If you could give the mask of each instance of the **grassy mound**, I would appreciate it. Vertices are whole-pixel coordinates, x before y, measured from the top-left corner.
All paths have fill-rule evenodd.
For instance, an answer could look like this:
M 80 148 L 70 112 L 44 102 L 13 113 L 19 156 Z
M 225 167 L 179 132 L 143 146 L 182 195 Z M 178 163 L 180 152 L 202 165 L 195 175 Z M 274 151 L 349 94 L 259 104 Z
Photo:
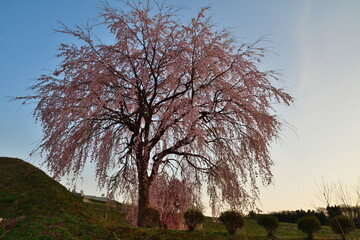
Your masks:
M 43 172 L 30 164 L 18 159 L 1 157 L 0 160 L 0 218 L 2 218 L 0 225 L 0 237 L 3 239 L 101 239 L 108 239 L 108 232 L 105 227 L 106 222 L 94 214 L 82 201 L 80 197 L 76 197 L 63 186 L 48 176 Z

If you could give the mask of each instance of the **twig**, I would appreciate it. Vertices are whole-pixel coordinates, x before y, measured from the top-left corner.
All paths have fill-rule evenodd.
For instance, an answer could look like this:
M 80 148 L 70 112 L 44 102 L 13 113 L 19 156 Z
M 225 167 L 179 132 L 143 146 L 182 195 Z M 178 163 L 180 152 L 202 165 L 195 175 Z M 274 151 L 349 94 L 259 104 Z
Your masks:
M 117 237 L 115 232 L 113 232 L 114 236 L 117 240 L 119 240 L 121 239 Z
M 11 229 L 8 230 L 0 236 L 0 239 L 4 237 L 6 233 L 7 234 L 10 230 Z

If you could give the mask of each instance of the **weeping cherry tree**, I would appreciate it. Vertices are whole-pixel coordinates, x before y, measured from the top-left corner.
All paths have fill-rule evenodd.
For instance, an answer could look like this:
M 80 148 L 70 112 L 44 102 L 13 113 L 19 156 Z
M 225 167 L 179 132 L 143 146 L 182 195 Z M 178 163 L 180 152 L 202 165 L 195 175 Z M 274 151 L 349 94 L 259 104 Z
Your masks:
M 179 20 L 174 9 L 165 5 L 148 3 L 129 4 L 123 9 L 115 9 L 106 4 L 102 12 L 103 22 L 115 40 L 106 45 L 94 35 L 91 27 L 79 27 L 71 28 L 64 26 L 58 32 L 76 37 L 81 43 L 60 45 L 57 56 L 61 61 L 58 67 L 49 74 L 43 75 L 31 86 L 29 96 L 19 97 L 26 102 L 36 102 L 34 117 L 42 124 L 43 138 L 36 151 L 44 155 L 47 166 L 57 178 L 70 174 L 80 176 L 86 161 L 91 161 L 96 167 L 96 175 L 100 186 L 108 186 L 109 192 L 127 196 L 136 193 L 135 203 L 138 207 L 137 224 L 142 227 L 144 210 L 150 205 L 149 190 L 160 174 L 165 173 L 181 180 L 184 176 L 194 184 L 206 186 L 213 212 L 224 203 L 235 209 L 253 205 L 258 195 L 258 179 L 268 185 L 272 180 L 271 167 L 273 163 L 269 154 L 269 147 L 272 141 L 277 139 L 283 125 L 273 108 L 275 104 L 289 105 L 293 98 L 280 86 L 276 72 L 260 70 L 259 65 L 264 59 L 265 50 L 255 44 L 239 44 L 228 31 L 218 29 L 206 15 L 208 8 L 201 9 L 196 16 L 186 23 Z

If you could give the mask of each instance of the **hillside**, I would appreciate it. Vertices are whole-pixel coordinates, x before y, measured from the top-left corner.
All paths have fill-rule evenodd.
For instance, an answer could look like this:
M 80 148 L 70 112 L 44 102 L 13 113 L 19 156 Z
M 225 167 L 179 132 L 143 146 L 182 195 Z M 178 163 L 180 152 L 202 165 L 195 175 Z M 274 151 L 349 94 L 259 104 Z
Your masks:
M 0 227 L 0 239 L 110 239 L 109 233 L 104 226 L 108 223 L 97 216 L 100 211 L 93 211 L 82 202 L 81 198 L 75 196 L 71 193 L 63 186 L 48 176 L 43 172 L 30 164 L 18 159 L 1 157 L 0 160 L 0 217 L 2 220 Z

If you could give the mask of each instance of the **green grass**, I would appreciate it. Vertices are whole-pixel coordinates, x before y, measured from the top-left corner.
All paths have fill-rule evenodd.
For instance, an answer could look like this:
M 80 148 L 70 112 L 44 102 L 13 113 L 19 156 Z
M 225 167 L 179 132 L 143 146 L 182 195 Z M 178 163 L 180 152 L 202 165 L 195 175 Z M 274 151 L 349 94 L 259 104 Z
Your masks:
M 264 228 L 258 225 L 255 220 L 250 220 L 246 219 L 243 229 L 237 231 L 236 235 L 247 238 L 258 238 L 262 239 L 267 237 L 267 233 Z M 275 237 L 281 239 L 304 239 L 307 235 L 297 229 L 297 225 L 290 223 L 284 223 L 281 222 L 278 228 L 275 232 Z M 203 226 L 203 230 L 206 231 L 218 233 L 222 233 L 226 232 L 225 227 L 220 223 L 212 220 L 212 218 L 207 218 Z M 315 239 L 340 239 L 340 236 L 332 232 L 329 226 L 322 226 L 321 230 L 314 234 Z M 359 229 L 349 235 L 349 239 L 360 239 L 360 229 Z
M 90 211 L 86 207 L 80 198 L 73 195 L 67 189 L 40 170 L 30 164 L 18 159 L 8 158 L 0 158 L 0 216 L 3 220 L 0 226 L 0 236 L 3 235 L 2 239 L 62 239 L 99 239 L 109 232 L 102 226 L 106 225 Z
M 111 203 L 110 204 L 98 201 L 93 201 L 91 199 L 89 203 L 83 203 L 85 206 L 96 218 L 101 219 L 105 219 L 106 221 L 111 223 L 117 225 L 120 223 L 125 224 L 127 223 L 126 218 L 126 214 L 123 210 L 121 204 L 117 202 Z
M 266 231 L 253 220 L 246 219 L 244 227 L 233 236 L 228 235 L 223 225 L 208 216 L 200 229 L 193 232 L 176 230 L 154 229 L 133 227 L 126 224 L 125 214 L 122 210 L 122 205 L 118 203 L 110 204 L 94 201 L 85 204 L 80 197 L 75 196 L 60 184 L 49 177 L 44 172 L 21 160 L 17 159 L 0 157 L 0 218 L 4 218 L 0 225 L 0 240 L 56 240 L 60 239 L 77 240 L 169 240 L 266 240 Z M 296 224 L 280 223 L 279 227 L 274 236 L 279 239 L 303 239 L 307 236 L 296 228 Z M 332 233 L 331 228 L 323 226 L 321 231 L 315 234 L 315 239 L 341 239 L 338 235 Z M 360 231 L 358 230 L 347 237 L 349 239 L 360 239 Z

